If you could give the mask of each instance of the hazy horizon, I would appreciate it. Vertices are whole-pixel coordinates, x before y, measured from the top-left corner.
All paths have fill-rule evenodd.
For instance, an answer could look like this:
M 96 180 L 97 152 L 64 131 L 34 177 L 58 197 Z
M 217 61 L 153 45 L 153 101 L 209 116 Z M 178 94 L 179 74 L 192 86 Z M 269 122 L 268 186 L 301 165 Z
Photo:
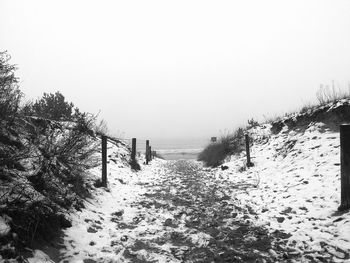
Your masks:
M 260 120 L 300 108 L 306 103 L 315 101 L 320 84 L 331 84 L 334 79 L 336 87 L 348 89 L 350 78 L 350 1 L 276 1 L 172 1 L 49 1 L 39 0 L 29 1 L 0 1 L 0 51 L 7 50 L 12 57 L 10 62 L 18 65 L 17 75 L 20 79 L 20 87 L 28 99 L 36 99 L 44 93 L 59 91 L 83 111 L 98 113 L 100 118 L 106 120 L 111 133 L 125 138 L 210 138 L 230 131 L 252 118 Z

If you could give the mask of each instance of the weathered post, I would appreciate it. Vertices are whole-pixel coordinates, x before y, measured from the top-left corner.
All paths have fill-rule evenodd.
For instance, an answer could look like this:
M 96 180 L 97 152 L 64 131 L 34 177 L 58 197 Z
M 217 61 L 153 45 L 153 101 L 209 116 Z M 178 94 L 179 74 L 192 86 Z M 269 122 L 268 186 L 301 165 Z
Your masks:
M 132 148 L 131 157 L 132 161 L 135 161 L 136 155 L 136 138 L 132 138 Z
M 250 153 L 249 140 L 249 136 L 246 132 L 245 136 L 246 148 L 247 165 L 247 167 L 251 167 L 252 165 L 250 157 Z
M 150 145 L 149 150 L 149 159 L 151 162 L 153 158 L 152 157 L 152 148 Z
M 146 140 L 146 150 L 145 154 L 146 160 L 146 164 L 148 164 L 149 160 L 149 140 Z
M 338 209 L 340 211 L 346 210 L 346 209 L 350 208 L 350 124 L 343 124 L 345 125 L 340 125 L 340 148 L 341 152 L 340 156 L 341 160 L 341 204 Z
M 107 187 L 107 138 L 106 136 L 102 136 L 102 185 L 103 187 Z

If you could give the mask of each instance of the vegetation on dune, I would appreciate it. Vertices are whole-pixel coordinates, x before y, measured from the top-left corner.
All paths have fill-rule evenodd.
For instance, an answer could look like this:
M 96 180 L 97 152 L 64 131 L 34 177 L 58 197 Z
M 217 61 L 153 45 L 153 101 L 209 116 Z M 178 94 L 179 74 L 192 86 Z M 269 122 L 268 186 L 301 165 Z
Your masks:
M 199 154 L 198 159 L 200 161 L 202 161 L 208 166 L 216 167 L 223 163 L 223 162 L 228 155 L 236 153 L 240 153 L 244 148 L 244 131 L 241 127 L 234 132 L 234 133 L 226 135 L 221 137 L 217 142 L 211 143 Z
M 78 121 L 83 118 L 90 114 L 80 112 L 80 110 L 71 102 L 66 101 L 65 96 L 58 91 L 54 93 L 44 93 L 42 97 L 38 99 L 34 102 L 28 101 L 22 106 L 20 110 L 22 115 L 29 116 L 34 116 L 47 119 L 59 121 Z
M 326 105 L 326 104 L 338 101 L 342 99 L 349 99 L 350 97 L 350 85 L 348 90 L 342 90 L 338 87 L 337 89 L 335 86 L 334 81 L 332 81 L 332 85 L 327 85 L 321 84 L 319 89 L 316 94 L 317 100 L 318 100 L 318 104 L 313 107 L 320 105 Z
M 83 113 L 70 102 L 66 101 L 61 93 L 50 94 L 46 93 L 34 103 L 26 103 L 20 107 L 23 95 L 20 91 L 15 73 L 16 67 L 9 63 L 10 57 L 6 52 L 0 52 L 0 204 L 0 220 L 5 220 L 11 229 L 10 232 L 0 232 L 0 259 L 15 258 L 20 259 L 19 251 L 26 246 L 30 246 L 33 241 L 39 239 L 49 239 L 58 233 L 59 228 L 70 226 L 70 222 L 66 217 L 68 210 L 72 208 L 79 209 L 83 207 L 83 199 L 89 195 L 89 190 L 93 182 L 88 181 L 85 175 L 86 170 L 98 164 L 94 156 L 98 149 L 95 129 L 106 130 L 100 125 L 96 125 L 96 116 L 88 113 Z
M 316 94 L 317 102 L 316 104 L 307 103 L 296 112 L 287 113 L 283 116 L 276 116 L 265 121 L 265 124 L 271 124 L 271 131 L 274 133 L 278 133 L 285 124 L 289 128 L 306 125 L 313 121 L 320 121 L 328 123 L 333 128 L 337 128 L 341 122 L 350 121 L 350 103 L 342 103 L 343 107 L 335 108 L 333 107 L 341 100 L 350 100 L 350 86 L 348 91 L 344 91 L 335 88 L 334 82 L 330 85 L 321 85 L 320 88 Z M 253 119 L 250 119 L 247 126 L 243 128 L 238 128 L 237 130 L 230 134 L 223 136 L 216 142 L 208 144 L 198 156 L 198 160 L 203 162 L 206 166 L 216 167 L 222 164 L 229 155 L 241 153 L 244 149 L 245 140 L 244 135 L 249 129 L 262 125 Z
M 17 113 L 19 108 L 19 104 L 22 94 L 19 89 L 18 84 L 18 80 L 15 76 L 14 72 L 17 68 L 13 65 L 9 64 L 10 56 L 5 52 L 0 52 L 0 121 L 7 121 L 11 120 L 15 117 Z

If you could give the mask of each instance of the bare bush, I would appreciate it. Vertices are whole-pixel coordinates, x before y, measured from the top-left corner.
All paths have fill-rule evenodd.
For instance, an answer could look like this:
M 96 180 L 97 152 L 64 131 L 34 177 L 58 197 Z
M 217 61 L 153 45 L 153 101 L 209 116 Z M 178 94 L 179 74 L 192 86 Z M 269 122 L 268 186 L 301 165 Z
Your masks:
M 56 230 L 61 227 L 64 221 L 64 217 L 59 212 L 61 209 L 34 189 L 32 185 L 28 181 L 24 181 L 21 177 L 17 176 L 17 178 L 11 181 L 2 181 L 0 189 L 0 214 L 8 216 L 12 230 L 19 238 L 20 243 L 16 246 L 23 246 L 30 245 L 37 236 L 39 234 L 48 236 L 55 233 Z M 1 254 L 9 258 L 16 256 L 15 252 L 9 253 L 11 251 L 0 251 Z M 13 243 L 12 234 L 5 239 L 0 239 L 0 245 L 3 241 L 6 244 Z M 16 177 L 11 170 L 2 170 L 2 174 L 8 174 L 9 179 L 10 178 Z
M 7 140 L 0 140 L 0 159 L 0 213 L 9 215 L 13 220 L 12 228 L 27 245 L 34 239 L 35 235 L 43 236 L 54 235 L 60 227 L 70 225 L 64 216 L 64 209 L 79 208 L 83 207 L 82 198 L 89 195 L 86 174 L 86 170 L 100 163 L 94 157 L 97 150 L 97 140 L 88 133 L 94 118 L 85 116 L 80 119 L 75 123 L 68 123 L 64 124 L 44 119 L 30 118 L 26 121 L 15 122 L 11 128 L 17 130 L 17 138 L 21 138 L 21 141 L 15 140 L 16 136 L 10 134 Z M 3 132 L 3 138 L 8 133 Z M 17 142 L 19 146 L 14 146 Z
M 50 197 L 54 200 L 64 200 L 59 204 L 68 207 L 72 204 L 66 198 L 66 185 L 70 186 L 70 191 L 80 196 L 86 194 L 83 177 L 87 169 L 91 168 L 98 165 L 98 161 L 94 157 L 98 147 L 98 143 L 89 133 L 93 121 L 91 117 L 81 117 L 73 126 L 68 129 L 64 129 L 64 127 L 48 125 L 38 138 L 37 144 L 41 155 L 39 172 L 30 179 L 35 185 L 39 187 L 38 190 L 41 191 L 46 188 L 55 191 L 47 191 L 47 193 L 53 193 Z M 63 194 L 56 198 L 55 194 Z

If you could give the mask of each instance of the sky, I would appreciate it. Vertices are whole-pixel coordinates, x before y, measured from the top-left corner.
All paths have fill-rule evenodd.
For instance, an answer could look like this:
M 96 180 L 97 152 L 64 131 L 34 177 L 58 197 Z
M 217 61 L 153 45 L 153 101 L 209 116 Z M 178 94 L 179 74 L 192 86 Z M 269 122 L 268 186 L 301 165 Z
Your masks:
M 314 101 L 320 84 L 330 84 L 334 80 L 336 87 L 348 89 L 350 78 L 350 1 L 297 0 L 289 1 L 279 0 L 209 1 L 203 0 L 143 1 L 37 0 L 0 0 L 0 51 L 7 50 L 12 57 L 11 62 L 18 65 L 17 75 L 20 79 L 20 86 L 27 99 L 38 99 L 44 92 L 53 93 L 59 91 L 83 111 L 96 113 L 108 123 L 110 133 L 127 138 L 208 138 L 232 131 L 252 118 L 262 120 L 301 108 L 306 103 Z

